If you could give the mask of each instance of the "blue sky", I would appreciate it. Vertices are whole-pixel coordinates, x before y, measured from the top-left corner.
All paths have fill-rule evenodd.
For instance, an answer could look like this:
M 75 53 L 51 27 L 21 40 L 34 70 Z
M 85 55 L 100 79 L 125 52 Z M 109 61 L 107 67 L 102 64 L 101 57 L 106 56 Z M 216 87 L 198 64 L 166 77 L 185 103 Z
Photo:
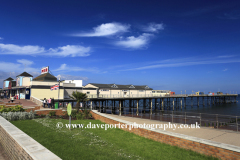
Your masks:
M 82 79 L 84 84 L 91 83 L 106 83 L 147 85 L 155 89 L 169 89 L 177 93 L 197 91 L 214 92 L 221 91 L 231 93 L 236 92 L 240 93 L 239 79 L 240 63 L 240 5 L 239 1 L 168 1 L 139 1 L 128 1 L 124 0 L 106 1 L 87 0 L 83 1 L 44 0 L 38 1 L 15 1 L 9 0 L 1 2 L 0 9 L 0 80 L 2 81 L 10 76 L 14 78 L 24 70 L 30 73 L 35 77 L 39 75 L 42 67 L 49 66 L 53 75 L 59 76 L 63 79 Z

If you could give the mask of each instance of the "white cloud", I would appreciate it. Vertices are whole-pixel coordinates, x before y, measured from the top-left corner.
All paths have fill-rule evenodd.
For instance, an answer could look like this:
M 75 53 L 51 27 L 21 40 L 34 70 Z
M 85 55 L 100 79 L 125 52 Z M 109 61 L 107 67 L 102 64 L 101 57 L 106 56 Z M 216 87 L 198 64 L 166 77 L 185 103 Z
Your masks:
M 164 28 L 163 24 L 161 23 L 162 24 L 151 23 L 149 24 L 147 25 L 149 26 L 146 26 L 142 27 L 143 31 L 148 32 L 158 32 L 159 30 L 163 30 Z
M 3 39 L 1 36 L 0 39 Z
M 1 50 L 0 54 L 14 54 L 29 55 L 33 55 L 37 54 L 42 53 L 45 51 L 43 47 L 35 46 L 28 45 L 24 46 L 22 46 L 11 44 L 0 44 L 0 52 Z
M 227 68 L 222 71 L 227 71 L 228 69 Z
M 123 69 L 119 71 L 123 71 L 138 70 L 152 69 L 159 68 L 179 67 L 186 66 L 200 65 L 211 64 L 216 64 L 233 63 L 239 63 L 240 61 L 240 59 L 227 59 L 221 60 L 213 58 L 205 58 L 205 61 L 204 58 L 197 59 L 197 58 L 188 58 L 184 59 L 172 59 L 160 62 L 152 62 L 156 64 L 150 65 L 146 65 L 146 63 L 144 67 L 142 63 L 141 66 L 137 67 L 127 68 L 129 69 Z M 226 69 L 222 71 L 227 71 L 227 69 Z
M 221 56 L 218 56 L 218 58 L 226 58 L 235 57 L 235 55 L 225 55 Z
M 92 32 L 86 33 L 72 34 L 72 36 L 87 37 L 93 37 L 110 36 L 115 35 L 119 33 L 128 32 L 128 30 L 130 27 L 130 25 L 126 25 L 119 23 L 104 23 L 106 24 L 102 24 L 94 28 Z
M 73 71 L 77 72 L 75 71 L 79 71 L 94 72 L 98 72 L 100 71 L 96 68 L 85 68 L 77 67 L 69 66 L 66 64 L 62 64 L 58 69 L 52 70 L 54 71 L 65 72 L 65 71 L 69 72 Z
M 24 59 L 20 59 L 22 60 L 17 60 L 17 62 L 22 63 L 20 64 L 27 65 L 28 66 L 33 64 L 33 61 L 31 61 Z
M 151 34 L 144 33 L 138 37 L 131 36 L 126 38 L 127 39 L 120 38 L 122 39 L 116 42 L 115 41 L 115 45 L 126 48 L 131 49 L 140 49 L 146 47 L 149 42 L 150 38 L 150 37 L 154 36 Z
M 29 45 L 23 46 L 12 44 L 4 44 L 0 43 L 0 54 L 9 54 L 13 55 L 17 54 L 24 55 L 37 55 L 56 56 L 64 57 L 68 56 L 75 57 L 80 56 L 78 57 L 87 56 L 91 55 L 88 53 L 92 50 L 91 49 L 90 47 L 85 47 L 78 45 L 69 45 L 63 46 L 56 48 L 51 48 L 47 50 L 43 47 Z
M 7 72 L 19 72 L 19 73 L 21 72 L 22 74 L 24 67 L 25 69 L 25 71 L 28 72 L 39 72 L 40 70 L 41 69 L 31 67 L 30 65 L 32 64 L 28 63 L 29 64 L 25 67 L 23 63 L 25 61 L 23 60 L 24 61 L 20 60 L 20 62 L 18 59 L 18 63 L 4 62 L 0 62 L 0 71 Z M 26 62 L 28 61 L 26 60 L 25 60 Z
M 85 47 L 78 45 L 66 45 L 68 46 L 59 47 L 55 49 L 50 48 L 48 53 L 53 56 L 53 55 L 56 56 L 60 56 L 65 57 L 67 56 L 78 57 L 76 56 L 80 57 L 89 56 L 90 54 L 88 53 L 92 50 L 91 49 L 90 47 Z

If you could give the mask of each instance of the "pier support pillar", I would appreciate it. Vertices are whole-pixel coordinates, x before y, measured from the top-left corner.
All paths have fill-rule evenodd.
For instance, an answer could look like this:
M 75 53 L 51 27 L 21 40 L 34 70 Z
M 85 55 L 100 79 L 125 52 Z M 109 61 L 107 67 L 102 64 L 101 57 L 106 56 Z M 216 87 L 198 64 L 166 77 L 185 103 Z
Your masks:
M 92 111 L 92 101 L 90 101 L 90 108 Z
M 136 113 L 138 117 L 139 111 L 138 110 L 139 100 L 137 100 L 137 110 Z
M 173 106 L 173 111 L 174 109 L 174 97 L 172 102 Z
M 119 116 L 121 116 L 121 105 L 122 101 L 120 99 L 119 104 Z
M 129 103 L 129 115 L 131 112 L 131 106 L 132 100 L 130 98 Z
M 157 112 L 157 98 L 155 98 L 155 109 L 154 107 L 155 111 L 155 115 Z
M 143 111 L 145 115 L 146 102 L 146 99 L 143 99 Z
M 107 103 L 106 99 L 105 102 L 104 113 L 106 113 Z
M 164 97 L 162 100 L 162 112 L 164 109 Z
M 184 106 L 186 109 L 186 96 L 184 99 Z
M 116 113 L 115 100 L 113 100 L 113 113 L 116 114 Z
M 182 111 L 182 97 L 180 100 L 181 108 Z
M 151 106 L 150 114 L 152 114 L 152 98 L 150 101 L 150 108 Z

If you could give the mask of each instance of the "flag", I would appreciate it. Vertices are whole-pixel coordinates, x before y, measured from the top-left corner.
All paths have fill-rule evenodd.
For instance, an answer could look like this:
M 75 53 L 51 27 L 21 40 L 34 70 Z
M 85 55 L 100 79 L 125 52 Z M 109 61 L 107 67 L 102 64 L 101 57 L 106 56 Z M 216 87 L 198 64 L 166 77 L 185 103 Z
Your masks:
M 54 90 L 60 89 L 59 88 L 59 84 L 55 84 L 55 85 L 50 87 L 51 91 Z
M 59 89 L 59 84 L 55 84 L 54 87 L 55 90 Z
M 51 91 L 54 90 L 54 86 L 52 86 L 50 87 Z

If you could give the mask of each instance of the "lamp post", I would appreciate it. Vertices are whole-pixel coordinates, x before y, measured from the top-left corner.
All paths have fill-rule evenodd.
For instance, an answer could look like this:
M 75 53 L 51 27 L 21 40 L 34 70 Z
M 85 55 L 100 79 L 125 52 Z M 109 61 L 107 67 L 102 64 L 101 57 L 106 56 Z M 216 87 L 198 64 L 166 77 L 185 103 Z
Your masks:
M 58 96 L 58 109 L 59 107 L 59 98 L 60 86 L 60 76 L 59 78 L 59 83 Z

